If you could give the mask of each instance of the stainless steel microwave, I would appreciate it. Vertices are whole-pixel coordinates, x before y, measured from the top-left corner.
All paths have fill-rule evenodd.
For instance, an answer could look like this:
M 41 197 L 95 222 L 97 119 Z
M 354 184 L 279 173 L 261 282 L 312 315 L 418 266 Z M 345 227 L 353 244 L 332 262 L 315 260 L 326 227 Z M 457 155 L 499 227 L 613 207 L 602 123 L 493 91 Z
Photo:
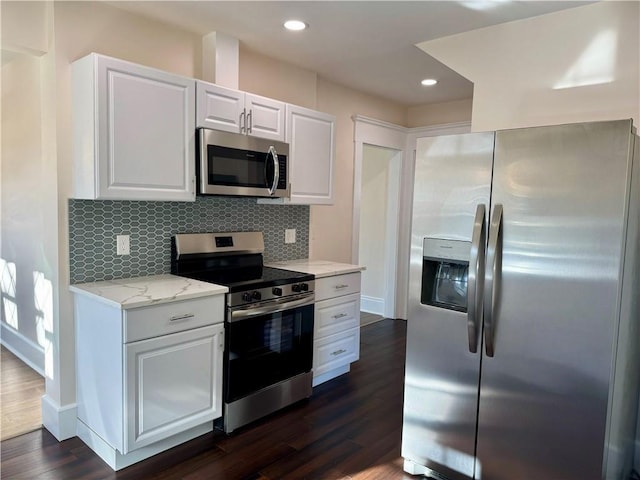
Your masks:
M 289 144 L 240 134 L 200 128 L 198 130 L 197 193 L 203 195 L 224 195 L 280 198 L 290 196 L 289 174 L 288 170 Z

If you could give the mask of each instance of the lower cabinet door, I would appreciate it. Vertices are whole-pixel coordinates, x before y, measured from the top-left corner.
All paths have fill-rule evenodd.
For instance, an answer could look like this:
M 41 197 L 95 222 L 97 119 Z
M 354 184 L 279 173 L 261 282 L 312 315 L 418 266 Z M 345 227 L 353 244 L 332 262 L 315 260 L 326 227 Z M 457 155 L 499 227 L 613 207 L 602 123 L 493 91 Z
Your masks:
M 314 361 L 313 370 L 314 376 L 318 376 L 334 369 L 354 362 L 359 359 L 360 326 L 314 341 Z
M 125 423 L 125 454 L 133 450 L 159 441 L 221 416 L 222 412 L 222 367 L 224 343 L 224 325 L 218 324 L 126 344 L 125 351 L 126 384 L 125 393 L 126 402 Z

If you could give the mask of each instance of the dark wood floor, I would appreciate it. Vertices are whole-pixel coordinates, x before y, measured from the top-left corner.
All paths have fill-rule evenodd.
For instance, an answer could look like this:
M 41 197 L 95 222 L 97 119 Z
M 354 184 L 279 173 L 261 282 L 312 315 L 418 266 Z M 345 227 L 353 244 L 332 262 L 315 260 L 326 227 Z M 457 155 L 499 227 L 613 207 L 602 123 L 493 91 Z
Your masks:
M 403 473 L 400 454 L 406 321 L 386 319 L 361 328 L 361 360 L 352 365 L 351 372 L 315 388 L 312 398 L 226 436 L 219 432 L 211 433 L 115 473 L 76 437 L 59 443 L 44 429 L 1 442 L 1 477 L 9 479 L 226 479 L 260 480 L 291 479 L 319 479 L 396 480 L 413 478 Z

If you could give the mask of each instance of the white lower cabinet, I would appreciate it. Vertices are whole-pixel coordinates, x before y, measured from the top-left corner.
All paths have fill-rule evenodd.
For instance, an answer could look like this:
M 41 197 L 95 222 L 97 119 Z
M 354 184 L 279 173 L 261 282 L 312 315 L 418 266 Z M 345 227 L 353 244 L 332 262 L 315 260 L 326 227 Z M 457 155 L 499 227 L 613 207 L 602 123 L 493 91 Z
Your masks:
M 116 471 L 213 429 L 213 420 L 222 416 L 222 368 L 224 345 L 224 294 L 125 310 L 82 295 L 75 295 L 78 435 Z
M 316 341 L 314 355 L 315 353 L 314 377 L 318 377 L 337 368 L 345 366 L 359 359 L 359 350 L 360 328 L 356 327 L 337 334 L 326 337 Z
M 314 386 L 348 372 L 351 364 L 359 359 L 360 341 L 360 272 L 342 275 L 338 275 L 316 279 L 316 300 L 314 316 L 314 335 L 313 382 Z
M 127 410 L 125 451 L 130 451 L 156 442 L 221 416 L 221 391 L 220 386 L 222 377 L 223 325 L 214 325 L 127 344 L 124 352 L 127 375 L 126 396 Z

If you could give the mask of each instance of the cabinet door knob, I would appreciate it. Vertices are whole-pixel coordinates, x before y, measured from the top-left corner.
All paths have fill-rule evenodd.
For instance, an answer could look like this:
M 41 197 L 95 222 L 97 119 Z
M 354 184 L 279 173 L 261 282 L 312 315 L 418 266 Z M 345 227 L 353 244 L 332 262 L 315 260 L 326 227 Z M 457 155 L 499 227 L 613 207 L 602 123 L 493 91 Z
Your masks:
M 193 318 L 196 315 L 192 314 L 181 314 L 183 315 L 178 315 L 170 317 L 170 319 L 169 319 L 171 322 L 176 321 L 185 320 Z

